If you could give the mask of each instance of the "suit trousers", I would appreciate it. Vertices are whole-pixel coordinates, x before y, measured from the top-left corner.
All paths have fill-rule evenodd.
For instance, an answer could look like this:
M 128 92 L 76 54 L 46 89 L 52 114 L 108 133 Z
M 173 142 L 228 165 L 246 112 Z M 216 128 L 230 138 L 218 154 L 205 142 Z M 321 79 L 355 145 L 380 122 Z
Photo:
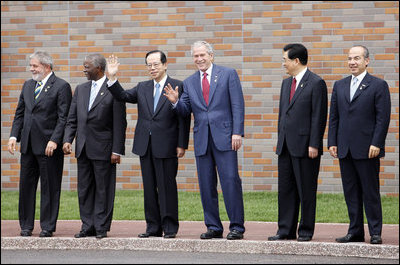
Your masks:
M 209 132 L 206 155 L 196 156 L 197 169 L 201 198 L 204 214 L 205 225 L 210 229 L 220 232 L 224 230 L 219 215 L 217 184 L 217 168 L 220 181 L 227 213 L 230 220 L 230 232 L 234 229 L 242 233 L 245 231 L 244 222 L 244 211 L 242 189 L 241 180 L 238 171 L 238 165 L 237 152 L 232 150 L 226 151 L 221 151 L 217 149 L 212 138 L 210 130 Z
M 53 156 L 49 157 L 42 155 L 37 155 L 33 154 L 31 146 L 29 142 L 26 154 L 21 154 L 21 163 L 19 189 L 19 219 L 21 230 L 33 230 L 34 226 L 35 214 L 36 194 L 38 182 L 40 177 L 41 200 L 40 203 L 40 225 L 42 230 L 47 230 L 52 232 L 56 232 L 56 223 L 58 218 L 60 198 L 63 167 L 64 159 L 64 155 L 60 149 L 56 149 Z
M 339 161 L 341 172 L 343 189 L 348 211 L 350 222 L 348 233 L 356 235 L 364 236 L 364 229 L 363 204 L 364 206 L 370 235 L 381 235 L 382 229 L 382 211 L 380 193 L 379 178 L 380 158 L 366 159 L 353 159 L 350 152 L 349 152 L 347 156 Z
M 82 230 L 93 231 L 109 231 L 111 226 L 115 196 L 116 176 L 116 164 L 111 164 L 111 160 L 93 160 L 86 157 L 85 146 L 82 152 L 78 159 L 78 196 L 80 215 L 82 222 Z
M 178 209 L 178 198 L 176 178 L 178 167 L 178 157 L 164 158 L 158 158 L 153 155 L 152 150 L 151 135 L 150 137 L 146 154 L 140 157 L 142 175 L 144 191 L 144 205 L 146 224 L 146 233 L 163 233 L 168 234 L 177 233 L 179 228 Z
M 315 223 L 316 199 L 317 184 L 321 155 L 313 159 L 306 157 L 295 157 L 291 156 L 285 142 L 281 154 L 278 158 L 278 230 L 277 234 L 295 238 L 296 234 L 299 211 L 299 207 L 301 204 L 301 218 L 299 223 L 298 232 L 298 236 L 308 236 L 312 237 L 314 233 Z

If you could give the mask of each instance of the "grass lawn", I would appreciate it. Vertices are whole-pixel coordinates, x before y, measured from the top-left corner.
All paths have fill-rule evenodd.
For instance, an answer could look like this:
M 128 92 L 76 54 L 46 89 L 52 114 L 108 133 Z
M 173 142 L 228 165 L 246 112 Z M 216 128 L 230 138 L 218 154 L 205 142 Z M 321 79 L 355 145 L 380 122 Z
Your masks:
M 278 214 L 277 192 L 244 192 L 245 221 L 260 221 L 277 222 Z M 349 223 L 347 210 L 343 194 L 317 194 L 316 223 Z M 143 199 L 143 191 L 117 190 L 115 199 L 113 220 L 144 220 Z M 179 219 L 189 221 L 203 221 L 203 212 L 201 204 L 200 195 L 198 192 L 179 192 Z M 80 220 L 79 213 L 77 191 L 62 191 L 60 207 L 59 220 Z M 1 220 L 18 220 L 18 191 L 1 191 Z M 382 196 L 383 219 L 383 223 L 388 224 L 399 224 L 399 197 L 394 197 Z M 225 221 L 229 220 L 226 213 L 222 194 L 219 194 L 219 204 L 221 219 Z M 39 214 L 40 192 L 37 192 L 36 205 L 36 215 L 35 219 L 40 219 Z

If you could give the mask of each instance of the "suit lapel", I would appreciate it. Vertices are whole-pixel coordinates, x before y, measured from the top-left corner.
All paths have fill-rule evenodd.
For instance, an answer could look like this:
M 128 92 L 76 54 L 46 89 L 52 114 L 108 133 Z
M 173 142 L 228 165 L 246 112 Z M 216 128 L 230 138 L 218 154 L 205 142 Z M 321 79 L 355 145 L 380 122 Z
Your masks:
M 290 100 L 289 108 L 293 105 L 296 100 L 303 91 L 307 84 L 308 79 L 310 74 L 310 71 L 307 69 L 306 73 L 304 75 L 300 81 L 300 82 L 297 87 L 294 95 L 291 101 Z M 288 83 L 290 83 L 289 88 L 289 98 L 290 96 L 290 92 L 291 82 Z
M 367 73 L 360 84 L 353 97 L 352 102 L 358 98 L 363 92 L 364 91 L 368 88 L 371 78 L 371 76 Z M 350 94 L 349 92 L 348 94 Z
M 212 98 L 215 92 L 216 91 L 218 78 L 220 77 L 221 72 L 220 68 L 216 65 L 214 63 L 213 69 L 210 80 L 210 84 L 209 101 L 208 100 L 209 104 L 210 105 Z
M 350 76 L 348 77 L 344 80 L 344 96 L 347 103 L 350 103 L 350 85 L 352 77 Z
M 168 99 L 164 96 L 163 95 L 163 89 L 165 88 L 161 88 L 161 92 L 159 93 L 161 93 L 159 98 L 158 103 L 156 107 L 156 109 L 154 113 L 155 116 L 160 110 L 167 100 Z M 169 82 L 172 86 L 170 79 L 169 76 L 168 76 L 164 85 L 167 85 Z M 153 103 L 154 105 L 154 101 L 153 99 Z M 174 87 L 173 87 L 174 89 L 176 88 Z
M 153 94 L 154 90 L 154 81 L 152 80 L 150 80 L 146 82 L 145 87 L 145 96 L 147 103 L 147 105 L 149 109 L 149 113 L 154 115 L 154 98 Z M 139 90 L 138 93 L 140 93 Z
M 43 87 L 40 93 L 38 98 L 35 100 L 33 94 L 34 103 L 35 105 L 39 103 L 42 99 L 46 97 L 48 92 L 51 88 L 56 79 L 55 75 L 53 72 L 51 75 L 44 86 Z M 32 91 L 34 92 L 36 85 L 36 83 L 35 83 Z
M 107 88 L 106 84 L 108 80 L 107 78 L 106 78 L 101 87 L 95 99 L 89 112 L 97 106 L 109 92 Z M 91 82 L 89 82 L 90 86 L 89 91 L 91 90 Z M 89 97 L 90 99 L 90 93 L 92 92 L 89 92 Z M 87 101 L 89 105 L 89 99 L 88 101 Z
M 200 102 L 205 106 L 207 106 L 203 96 L 201 84 L 200 75 L 200 71 L 198 71 L 195 73 L 194 80 L 194 88 L 199 98 Z

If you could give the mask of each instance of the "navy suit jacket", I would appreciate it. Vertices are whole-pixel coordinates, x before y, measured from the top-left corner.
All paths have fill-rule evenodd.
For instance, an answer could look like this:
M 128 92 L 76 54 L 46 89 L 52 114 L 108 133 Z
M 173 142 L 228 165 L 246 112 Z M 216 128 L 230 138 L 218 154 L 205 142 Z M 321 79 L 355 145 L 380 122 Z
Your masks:
M 154 101 L 153 97 L 154 81 L 148 80 L 140 83 L 135 87 L 129 90 L 124 90 L 118 81 L 108 88 L 115 98 L 122 101 L 137 104 L 138 112 L 138 118 L 135 130 L 134 142 L 132 152 L 140 156 L 146 155 L 151 133 L 151 149 L 154 156 L 158 158 L 169 158 L 177 156 L 176 148 L 179 147 L 186 149 L 188 148 L 190 121 L 190 117 L 184 118 L 179 116 L 165 96 L 161 95 L 154 112 Z M 180 95 L 182 92 L 182 81 L 173 79 L 168 76 L 165 85 L 170 83 L 174 89 L 178 85 Z
M 383 157 L 385 153 L 385 141 L 390 121 L 391 103 L 388 85 L 385 81 L 367 73 L 361 83 L 351 102 L 350 99 L 350 88 L 351 76 L 335 82 L 332 93 L 330 111 L 328 139 L 328 146 L 337 146 L 338 150 L 338 158 L 345 158 L 349 151 L 354 159 L 368 159 L 370 144 L 380 148 L 380 152 L 379 157 Z
M 207 149 L 208 137 L 212 137 L 214 143 L 218 150 L 223 151 L 232 150 L 232 134 L 244 136 L 244 111 L 245 113 L 244 101 L 241 84 L 236 70 L 231 68 L 220 66 L 214 64 L 210 80 L 209 104 L 207 106 L 202 93 L 200 74 L 198 71 L 183 81 L 184 91 L 176 107 L 179 113 L 184 116 L 189 116 L 193 111 L 194 119 L 194 125 L 193 129 L 194 137 L 194 151 L 196 156 L 200 156 L 205 154 Z
M 289 103 L 290 92 L 292 77 L 283 80 L 281 88 L 278 127 L 278 139 L 276 152 L 279 156 L 282 153 L 284 140 L 285 141 L 290 154 L 296 157 L 308 157 L 308 147 L 310 146 L 318 149 L 321 156 L 323 152 L 323 137 L 326 125 L 327 117 L 327 87 L 325 81 L 320 77 L 309 70 L 307 70 L 300 82 L 293 97 L 291 102 Z
M 81 84 L 76 87 L 72 101 L 65 130 L 64 142 L 72 143 L 76 135 L 76 145 L 75 156 L 79 158 L 85 148 L 86 154 L 89 159 L 96 160 L 110 160 L 113 152 L 121 155 L 125 155 L 125 135 L 127 123 L 126 120 L 126 110 L 125 103 L 117 101 L 108 90 L 106 87 L 107 78 L 99 91 L 94 101 L 90 110 L 88 111 L 89 100 L 92 81 Z
M 62 148 L 62 142 L 69 109 L 71 103 L 72 93 L 70 85 L 64 80 L 52 73 L 42 90 L 38 98 L 34 100 L 34 91 L 37 82 L 31 79 L 24 83 L 16 111 L 10 135 L 16 137 L 18 142 L 21 141 L 21 153 L 25 154 L 27 151 L 30 136 L 33 153 L 37 155 L 44 155 L 47 144 L 50 140 L 58 144 L 57 149 Z

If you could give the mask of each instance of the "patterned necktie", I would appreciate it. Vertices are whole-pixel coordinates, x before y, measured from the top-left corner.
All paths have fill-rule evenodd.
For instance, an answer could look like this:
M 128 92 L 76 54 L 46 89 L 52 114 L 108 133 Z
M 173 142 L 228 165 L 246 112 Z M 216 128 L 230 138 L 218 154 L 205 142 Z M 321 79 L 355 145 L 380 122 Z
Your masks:
M 37 83 L 36 87 L 34 91 L 34 96 L 35 100 L 38 98 L 42 88 L 43 84 L 43 83 L 44 82 L 41 81 L 37 82 Z
M 290 99 L 289 101 L 290 103 L 295 93 L 296 87 L 296 78 L 294 77 L 292 81 L 290 93 Z
M 207 78 L 207 73 L 203 73 L 202 85 L 203 91 L 203 96 L 206 103 L 208 106 L 209 95 L 209 91 L 210 87 L 209 82 Z
M 358 81 L 357 77 L 354 77 L 353 80 L 350 90 L 350 102 L 353 99 L 354 95 L 357 90 L 358 86 L 357 83 L 358 85 Z
M 156 83 L 155 87 L 156 89 L 154 97 L 154 112 L 155 112 L 157 104 L 159 100 L 161 92 L 160 85 L 159 83 Z
M 90 94 L 90 98 L 89 102 L 88 111 L 90 110 L 95 99 L 97 95 L 96 90 L 96 86 L 98 85 L 94 82 L 93 81 Z

